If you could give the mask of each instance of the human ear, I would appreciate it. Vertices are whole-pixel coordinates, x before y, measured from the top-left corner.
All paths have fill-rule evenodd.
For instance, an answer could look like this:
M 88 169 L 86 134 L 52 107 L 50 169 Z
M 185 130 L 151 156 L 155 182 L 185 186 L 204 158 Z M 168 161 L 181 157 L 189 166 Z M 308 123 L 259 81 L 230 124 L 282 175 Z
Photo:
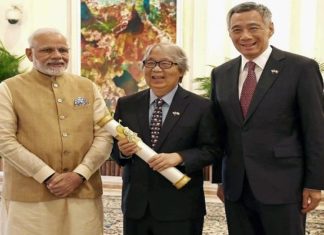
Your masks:
M 26 48 L 25 51 L 25 53 L 27 57 L 29 60 L 30 61 L 31 61 L 32 63 L 33 59 L 32 53 L 33 53 L 31 48 Z

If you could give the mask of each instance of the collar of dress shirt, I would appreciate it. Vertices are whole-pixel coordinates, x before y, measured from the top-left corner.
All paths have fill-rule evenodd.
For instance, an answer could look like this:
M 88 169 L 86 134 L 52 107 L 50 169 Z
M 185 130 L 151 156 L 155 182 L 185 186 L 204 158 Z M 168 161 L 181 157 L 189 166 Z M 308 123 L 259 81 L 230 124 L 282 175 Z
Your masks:
M 161 98 L 165 101 L 164 102 L 170 106 L 174 96 L 178 88 L 178 85 L 175 87 L 168 93 L 162 97 L 159 98 Z M 156 98 L 158 98 L 150 88 L 150 104 L 151 106 L 153 102 L 154 102 Z
M 256 63 L 257 66 L 263 70 L 268 59 L 269 58 L 272 51 L 272 49 L 269 45 L 268 47 L 261 55 L 254 59 L 252 61 Z M 243 56 L 242 57 L 241 64 L 241 68 L 240 72 L 242 73 L 242 72 L 245 68 L 246 64 L 249 60 Z

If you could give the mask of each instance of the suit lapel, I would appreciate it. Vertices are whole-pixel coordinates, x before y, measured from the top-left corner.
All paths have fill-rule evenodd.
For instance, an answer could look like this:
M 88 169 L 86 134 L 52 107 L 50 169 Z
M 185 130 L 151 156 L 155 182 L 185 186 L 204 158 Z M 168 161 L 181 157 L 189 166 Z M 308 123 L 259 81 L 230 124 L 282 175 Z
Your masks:
M 156 146 L 156 150 L 158 150 L 161 146 L 173 128 L 179 120 L 184 113 L 186 108 L 190 101 L 188 98 L 188 94 L 187 93 L 183 88 L 179 86 L 175 95 L 173 99 L 170 107 L 162 127 L 160 131 L 159 138 Z
M 233 62 L 232 66 L 226 71 L 225 75 L 226 79 L 224 79 L 226 83 L 225 87 L 229 90 L 229 96 L 230 104 L 233 110 L 235 117 L 239 123 L 243 123 L 243 115 L 242 113 L 239 99 L 238 88 L 240 70 L 241 62 L 241 57 L 237 57 Z M 229 79 L 232 78 L 234 79 Z
M 140 136 L 145 143 L 150 143 L 150 137 L 149 110 L 149 90 L 145 90 L 147 91 L 143 93 L 143 95 L 138 97 L 139 101 L 134 103 L 138 104 L 138 109 L 137 115 L 138 121 L 140 128 Z
M 282 53 L 274 47 L 272 53 L 270 56 L 261 75 L 251 102 L 246 118 L 244 122 L 248 121 L 248 120 L 255 111 L 261 102 L 263 98 L 276 80 L 282 68 L 283 63 L 279 61 L 284 57 Z

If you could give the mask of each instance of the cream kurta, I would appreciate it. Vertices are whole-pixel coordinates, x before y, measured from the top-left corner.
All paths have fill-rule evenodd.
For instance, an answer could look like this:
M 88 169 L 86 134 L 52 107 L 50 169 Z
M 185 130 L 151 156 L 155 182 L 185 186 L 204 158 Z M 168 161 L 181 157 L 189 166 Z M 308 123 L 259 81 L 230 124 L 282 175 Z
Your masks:
M 48 208 L 46 204 L 61 203 L 75 204 L 75 198 L 87 198 L 78 203 L 78 208 L 95 202 L 95 212 L 85 208 L 84 214 L 77 223 L 90 223 L 95 218 L 102 218 L 102 207 L 97 205 L 98 196 L 102 194 L 101 182 L 98 169 L 110 153 L 112 146 L 112 136 L 103 129 L 94 130 L 94 124 L 106 113 L 106 106 L 96 86 L 83 78 L 68 74 L 54 78 L 43 75 L 34 70 L 26 74 L 18 75 L 15 79 L 0 83 L 0 155 L 5 159 L 3 197 L 2 203 L 7 205 L 1 209 L 5 216 L 15 215 L 10 219 L 14 219 L 13 223 L 20 223 L 18 219 L 29 220 L 25 216 L 17 217 L 18 213 L 13 212 L 14 207 L 17 211 L 24 211 L 23 204 L 27 208 Z M 59 199 L 49 193 L 43 183 L 48 176 L 55 172 L 61 172 L 73 171 L 81 174 L 88 180 L 67 199 Z M 52 217 L 63 208 L 58 205 L 50 213 Z M 68 219 L 59 222 L 58 227 L 64 228 L 64 221 L 70 224 L 72 222 Z M 11 224 L 2 224 L 7 220 L 1 217 L 2 229 Z M 73 216 L 72 205 L 67 213 Z M 83 110 L 83 105 L 89 106 L 87 111 Z M 80 123 L 84 126 L 86 130 L 80 129 Z M 91 214 L 100 213 L 91 219 Z M 18 89 L 20 82 L 25 84 Z M 89 121 L 82 123 L 87 117 Z M 39 234 L 34 231 L 29 234 Z M 34 223 L 37 221 L 30 221 L 27 223 Z M 3 233 L 7 235 L 16 233 Z M 39 127 L 35 130 L 35 124 Z M 49 200 L 53 202 L 44 202 Z

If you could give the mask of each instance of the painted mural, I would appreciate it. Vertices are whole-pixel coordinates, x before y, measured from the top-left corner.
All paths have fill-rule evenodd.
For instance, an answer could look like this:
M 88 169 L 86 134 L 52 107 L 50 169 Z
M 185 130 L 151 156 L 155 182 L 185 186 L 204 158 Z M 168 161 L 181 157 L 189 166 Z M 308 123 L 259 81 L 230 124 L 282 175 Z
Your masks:
M 141 63 L 145 49 L 150 44 L 162 41 L 176 41 L 176 0 L 81 0 L 81 71 L 82 75 L 94 81 L 100 88 L 109 109 L 114 112 L 116 103 L 119 97 L 137 92 L 145 88 L 145 83 L 142 72 Z

